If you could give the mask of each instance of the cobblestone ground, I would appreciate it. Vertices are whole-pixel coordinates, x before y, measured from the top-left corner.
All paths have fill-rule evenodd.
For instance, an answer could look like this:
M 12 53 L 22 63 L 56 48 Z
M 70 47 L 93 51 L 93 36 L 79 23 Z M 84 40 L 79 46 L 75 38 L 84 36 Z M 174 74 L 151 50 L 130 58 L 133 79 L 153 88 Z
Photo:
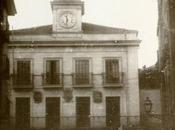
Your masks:
M 1 125 L 0 130 L 162 130 L 161 126 L 157 127 L 159 126 L 153 127 L 148 126 L 136 127 L 125 127 L 118 129 L 120 128 L 62 128 L 58 129 L 48 128 L 49 129 L 45 128 L 21 128 L 19 129 L 11 127 L 13 126 L 8 126 L 4 127 L 4 126 L 2 127 Z

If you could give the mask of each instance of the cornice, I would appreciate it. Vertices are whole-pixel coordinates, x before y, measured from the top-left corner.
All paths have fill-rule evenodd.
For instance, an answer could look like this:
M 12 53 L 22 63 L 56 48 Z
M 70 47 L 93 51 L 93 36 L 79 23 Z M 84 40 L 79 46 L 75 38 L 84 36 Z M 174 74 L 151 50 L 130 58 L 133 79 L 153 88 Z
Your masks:
M 21 48 L 30 47 L 111 47 L 115 46 L 113 47 L 120 46 L 139 46 L 139 42 L 140 44 L 141 40 L 118 40 L 116 41 L 53 41 L 55 42 L 51 41 L 50 42 L 48 41 L 44 41 L 46 42 L 40 41 L 34 41 L 36 42 L 28 41 L 18 41 L 10 42 L 8 45 L 8 47 L 17 47 Z
M 82 10 L 82 15 L 84 15 L 84 2 L 82 1 L 67 1 L 61 0 L 63 1 L 52 1 L 51 4 L 52 10 L 55 8 L 53 7 L 54 5 L 61 6 L 81 6 Z

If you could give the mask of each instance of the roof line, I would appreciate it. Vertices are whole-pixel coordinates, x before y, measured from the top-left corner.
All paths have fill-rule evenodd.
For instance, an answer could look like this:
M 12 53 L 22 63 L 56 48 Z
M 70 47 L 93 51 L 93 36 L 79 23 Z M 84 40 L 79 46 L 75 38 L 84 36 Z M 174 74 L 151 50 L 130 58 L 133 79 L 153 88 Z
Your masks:
M 90 23 L 82 23 L 82 33 L 85 34 L 121 34 L 134 33 L 138 34 L 138 31 L 134 30 L 130 30 L 122 28 L 108 27 L 109 26 L 98 25 Z M 37 26 L 29 28 L 18 29 L 16 30 L 11 30 L 11 35 L 31 35 L 31 34 L 35 35 L 52 34 L 54 33 L 52 29 L 52 24 L 48 24 L 50 25 Z

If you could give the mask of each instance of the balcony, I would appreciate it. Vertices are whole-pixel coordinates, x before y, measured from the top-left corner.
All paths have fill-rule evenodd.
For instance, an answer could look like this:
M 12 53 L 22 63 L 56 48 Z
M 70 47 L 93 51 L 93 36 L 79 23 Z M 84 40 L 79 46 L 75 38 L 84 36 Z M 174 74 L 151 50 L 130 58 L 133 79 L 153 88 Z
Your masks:
M 106 74 L 108 73 L 103 73 L 103 83 L 104 87 L 122 87 L 123 85 L 123 83 L 124 73 L 122 72 L 118 73 L 114 73 Z
M 33 87 L 33 75 L 31 74 L 13 74 L 12 77 L 13 88 L 16 89 L 32 89 Z
M 84 88 L 88 87 L 86 88 L 94 86 L 93 85 L 93 74 L 91 73 L 73 73 L 72 78 L 73 76 L 72 82 L 73 80 L 73 86 L 76 87 L 81 87 L 83 88 L 86 87 Z
M 42 79 L 43 83 L 42 81 L 44 88 L 58 88 L 63 86 L 63 74 L 61 73 L 53 73 L 55 74 L 47 73 L 43 73 L 42 75 Z

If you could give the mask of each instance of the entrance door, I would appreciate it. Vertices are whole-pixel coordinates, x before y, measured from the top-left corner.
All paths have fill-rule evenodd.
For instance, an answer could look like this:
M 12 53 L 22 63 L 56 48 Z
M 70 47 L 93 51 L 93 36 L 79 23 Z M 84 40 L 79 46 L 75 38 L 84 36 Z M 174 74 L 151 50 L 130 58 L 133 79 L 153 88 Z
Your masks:
M 17 129 L 26 129 L 24 128 L 28 129 L 30 126 L 30 98 L 16 98 L 16 125 Z
M 76 116 L 77 118 L 76 123 L 77 127 L 89 127 L 90 125 L 90 117 L 89 119 L 90 111 L 90 98 L 88 97 L 77 97 L 76 100 Z
M 55 129 L 59 128 L 60 124 L 60 98 L 58 97 L 49 97 L 47 98 L 46 99 L 46 127 L 50 129 Z
M 109 127 L 118 128 L 120 125 L 120 97 L 106 97 L 106 123 L 107 127 Z

